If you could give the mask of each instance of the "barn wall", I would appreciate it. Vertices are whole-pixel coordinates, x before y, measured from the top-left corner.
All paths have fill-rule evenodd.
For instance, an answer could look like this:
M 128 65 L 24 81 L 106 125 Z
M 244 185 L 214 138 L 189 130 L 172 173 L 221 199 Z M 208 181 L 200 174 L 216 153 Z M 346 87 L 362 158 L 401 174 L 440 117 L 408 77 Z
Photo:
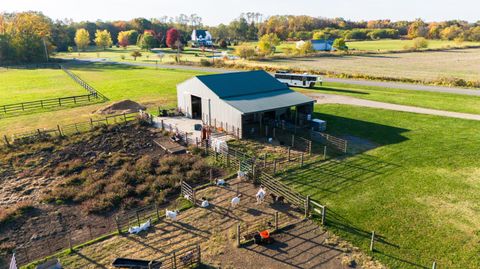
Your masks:
M 192 111 L 191 104 L 191 95 L 197 96 L 202 98 L 202 112 L 203 114 L 202 119 L 205 124 L 210 124 L 214 127 L 215 123 L 217 127 L 224 126 L 222 127 L 228 126 L 228 131 L 232 133 L 232 126 L 236 128 L 240 128 L 239 132 L 241 133 L 242 113 L 222 100 L 200 81 L 195 77 L 177 85 L 177 108 L 181 111 L 188 117 L 192 117 L 191 112 Z

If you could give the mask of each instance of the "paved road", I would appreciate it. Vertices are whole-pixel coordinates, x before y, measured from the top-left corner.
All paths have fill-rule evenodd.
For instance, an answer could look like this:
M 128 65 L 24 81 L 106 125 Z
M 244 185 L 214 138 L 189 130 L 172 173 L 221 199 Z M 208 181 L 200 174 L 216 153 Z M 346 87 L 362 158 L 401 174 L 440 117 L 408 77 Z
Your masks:
M 476 96 L 480 96 L 480 90 L 451 87 L 431 86 L 417 84 L 377 81 L 351 79 L 329 78 L 324 77 L 324 82 L 333 82 L 351 84 L 355 85 L 370 86 L 382 87 L 396 89 L 409 90 L 433 92 L 467 95 Z M 234 69 L 219 68 L 181 65 L 159 64 L 158 68 L 165 68 L 187 70 L 191 70 L 205 72 L 219 73 L 234 72 L 239 71 Z M 155 63 L 133 62 L 122 62 L 108 61 L 108 59 L 100 59 L 93 58 L 89 59 L 80 59 L 77 61 L 86 62 L 101 62 L 113 64 L 123 64 L 137 66 L 142 66 L 155 67 Z
M 366 100 L 347 96 L 328 94 L 313 93 L 309 92 L 310 93 L 303 93 L 315 99 L 318 104 L 341 104 L 358 106 L 376 108 L 398 111 L 432 115 L 464 119 L 475 120 L 480 121 L 480 115 L 447 111 L 441 110 L 423 108 L 411 106 L 400 105 L 375 101 Z

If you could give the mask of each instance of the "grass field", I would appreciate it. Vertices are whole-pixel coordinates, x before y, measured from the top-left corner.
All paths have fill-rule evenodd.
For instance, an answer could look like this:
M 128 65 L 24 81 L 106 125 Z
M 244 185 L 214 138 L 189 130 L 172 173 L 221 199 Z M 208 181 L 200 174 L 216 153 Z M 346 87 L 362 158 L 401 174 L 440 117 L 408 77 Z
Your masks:
M 470 80 L 479 80 L 479 75 L 478 62 L 480 59 L 480 49 L 464 49 L 460 50 L 441 51 L 431 52 L 421 52 L 386 54 L 360 55 L 332 55 L 313 57 L 282 59 L 274 59 L 259 61 L 248 61 L 247 64 L 255 66 L 272 66 L 285 69 L 292 68 L 329 72 L 353 74 L 360 74 L 378 77 L 407 78 L 422 80 L 434 80 L 444 77 L 452 77 Z
M 43 99 L 55 98 L 86 94 L 89 93 L 72 80 L 64 71 L 57 69 L 37 69 L 33 70 L 17 69 L 0 69 L 0 105 L 32 101 Z
M 414 42 L 411 40 L 401 40 L 381 39 L 383 40 L 367 41 L 361 41 L 347 42 L 347 46 L 351 49 L 366 51 L 384 51 L 403 50 L 407 47 L 412 47 Z M 458 43 L 453 41 L 445 40 L 428 40 L 428 48 L 431 49 L 449 48 L 454 47 L 480 46 L 480 42 L 464 42 Z
M 398 89 L 394 89 L 379 87 L 358 85 L 339 83 L 334 83 L 324 82 L 323 86 L 310 90 L 306 90 L 302 88 L 295 88 L 301 92 L 306 92 L 332 94 L 351 96 L 357 98 L 383 102 L 404 105 L 459 112 L 466 113 L 480 114 L 480 97 L 476 96 L 459 95 L 455 94 L 442 93 L 418 91 L 413 91 Z
M 291 171 L 284 179 L 302 192 L 327 205 L 329 226 L 339 235 L 365 250 L 368 249 L 371 231 L 375 231 L 379 237 L 374 255 L 392 268 L 430 268 L 435 259 L 439 268 L 479 268 L 480 210 L 478 203 L 480 187 L 478 160 L 480 156 L 480 146 L 477 142 L 480 137 L 480 122 L 338 105 L 316 105 L 317 116 L 327 120 L 330 132 L 339 135 L 347 135 L 369 145 L 376 145 L 377 148 L 341 161 L 313 164 L 300 171 Z
M 59 58 L 72 59 L 103 58 L 109 61 L 116 61 L 141 62 L 154 63 L 158 60 L 158 63 L 174 63 L 175 59 L 176 51 L 169 48 L 157 48 L 150 51 L 141 50 L 136 46 L 128 46 L 126 49 L 113 47 L 106 50 L 99 50 L 92 46 L 89 50 L 80 53 L 76 52 L 71 53 L 63 52 L 56 54 L 55 57 Z M 180 54 L 180 61 L 198 62 L 202 59 L 207 59 L 213 55 L 209 52 L 203 52 L 199 49 L 186 47 Z M 142 55 L 135 60 L 131 55 L 130 57 L 131 51 L 139 50 Z M 163 58 L 158 58 L 158 53 L 163 54 Z M 124 59 L 121 59 L 123 55 Z
M 69 67 L 69 69 L 110 99 L 111 102 L 127 99 L 139 102 L 148 107 L 154 109 L 159 106 L 175 106 L 176 102 L 176 84 L 201 73 L 192 71 L 160 69 L 122 65 L 90 64 L 86 65 L 78 65 Z M 25 115 L 2 119 L 0 122 L 0 134 L 9 134 L 32 130 L 38 128 L 47 128 L 54 127 L 58 124 L 66 124 L 84 121 L 88 121 L 90 117 L 101 117 L 93 112 L 109 104 L 103 103 L 58 111 L 54 111 Z M 57 86 L 53 92 L 63 90 Z M 32 85 L 25 85 L 26 88 Z

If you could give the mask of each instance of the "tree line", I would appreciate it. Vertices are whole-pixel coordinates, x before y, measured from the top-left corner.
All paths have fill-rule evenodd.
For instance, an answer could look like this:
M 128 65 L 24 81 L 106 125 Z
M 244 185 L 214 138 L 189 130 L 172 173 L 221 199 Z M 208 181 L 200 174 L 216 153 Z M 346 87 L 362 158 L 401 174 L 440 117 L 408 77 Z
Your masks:
M 480 41 L 480 21 L 475 23 L 458 20 L 439 22 L 425 22 L 420 19 L 409 21 L 374 20 L 368 21 L 351 21 L 340 18 L 325 18 L 306 16 L 272 16 L 264 19 L 262 14 L 251 12 L 242 14 L 228 24 L 221 24 L 217 26 L 207 26 L 202 24 L 202 18 L 195 14 L 189 15 L 181 14 L 175 17 L 165 16 L 153 19 L 137 18 L 127 21 L 120 20 L 116 21 L 76 22 L 69 20 L 53 20 L 39 12 L 21 12 L 17 13 L 0 13 L 0 64 L 45 61 L 50 53 L 63 51 L 84 50 L 91 44 L 103 49 L 113 46 L 125 47 L 129 45 L 137 45 L 145 49 L 156 47 L 170 47 L 176 49 L 181 47 L 189 41 L 192 30 L 201 28 L 210 31 L 216 44 L 223 47 L 243 42 L 269 39 L 263 50 L 268 51 L 271 44 L 287 40 L 331 39 L 360 40 L 390 38 L 414 38 L 421 37 L 433 39 Z

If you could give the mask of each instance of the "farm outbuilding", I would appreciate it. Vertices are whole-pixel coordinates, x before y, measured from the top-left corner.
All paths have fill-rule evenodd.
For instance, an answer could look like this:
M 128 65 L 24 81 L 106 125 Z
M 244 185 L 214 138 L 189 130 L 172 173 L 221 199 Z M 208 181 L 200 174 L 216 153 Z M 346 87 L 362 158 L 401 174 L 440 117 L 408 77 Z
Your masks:
M 178 110 L 190 118 L 201 119 L 205 125 L 211 126 L 233 134 L 240 137 L 256 132 L 264 124 L 279 122 L 291 121 L 295 124 L 303 123 L 310 118 L 313 111 L 314 100 L 304 95 L 294 91 L 264 71 L 249 71 L 209 75 L 202 75 L 191 78 L 177 86 Z

